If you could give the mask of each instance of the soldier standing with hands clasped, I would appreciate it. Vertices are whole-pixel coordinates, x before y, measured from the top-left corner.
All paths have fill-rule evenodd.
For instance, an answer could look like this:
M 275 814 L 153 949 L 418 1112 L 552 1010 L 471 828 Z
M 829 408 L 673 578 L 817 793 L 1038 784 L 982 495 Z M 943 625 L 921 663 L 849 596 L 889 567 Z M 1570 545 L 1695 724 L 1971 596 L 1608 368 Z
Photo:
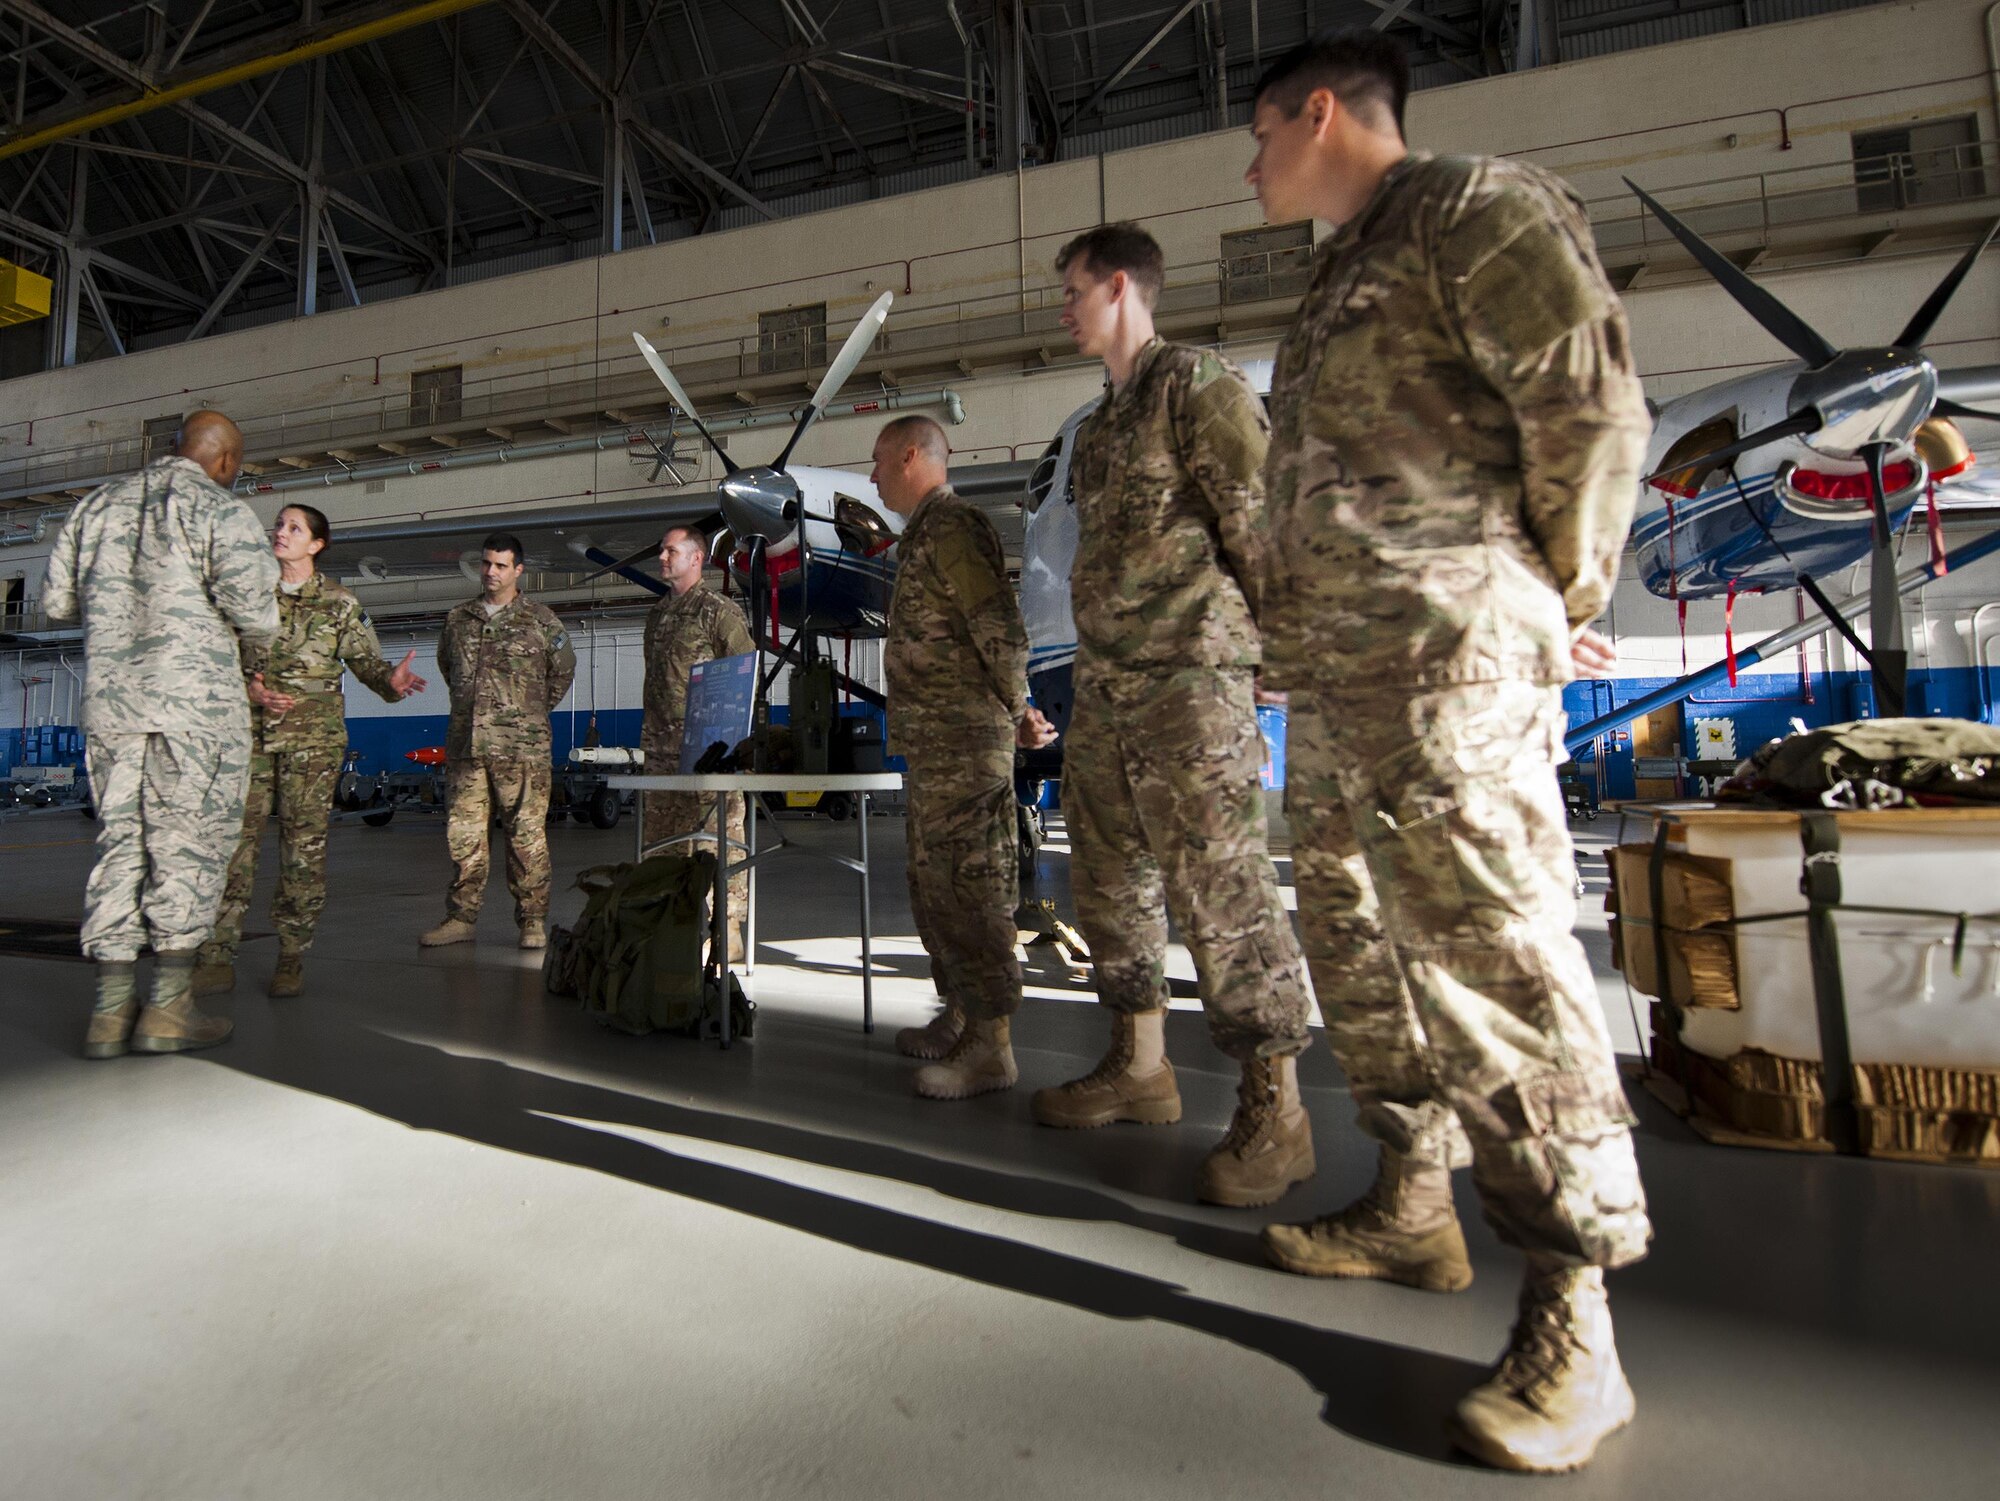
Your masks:
M 448 849 L 456 867 L 445 922 L 421 935 L 426 948 L 472 941 L 489 873 L 489 823 L 497 819 L 508 841 L 507 878 L 523 950 L 544 948 L 552 875 L 545 824 L 552 782 L 550 715 L 568 691 L 576 670 L 575 655 L 563 626 L 551 611 L 518 592 L 524 566 L 521 542 L 509 533 L 488 536 L 482 548 L 482 597 L 455 607 L 446 618 L 438 650 L 439 671 L 450 691 L 451 711 L 447 745 Z
M 278 628 L 276 562 L 251 510 L 229 491 L 242 462 L 242 435 L 233 422 L 214 411 L 197 411 L 182 421 L 173 455 L 91 493 L 67 517 L 48 562 L 43 602 L 51 619 L 83 621 L 86 655 L 85 729 L 89 773 L 101 823 L 81 937 L 84 953 L 97 962 L 97 998 L 83 1046 L 88 1058 L 181 1051 L 221 1043 L 233 1024 L 195 1008 L 192 987 L 197 952 L 211 929 L 242 817 L 250 763 L 250 723 L 238 652 L 270 640 Z M 139 953 L 149 942 L 158 959 L 152 990 L 140 1013 L 135 969 Z
M 1409 153 L 1401 132 L 1410 72 L 1400 47 L 1371 31 L 1320 38 L 1282 57 L 1258 83 L 1251 182 L 1271 223 L 1319 218 L 1336 226 L 1275 365 L 1268 510 L 1269 565 L 1261 613 L 1266 683 L 1290 692 L 1288 794 L 1303 932 L 1329 1039 L 1381 1152 L 1377 1182 L 1360 1201 L 1308 1225 L 1270 1227 L 1265 1244 L 1280 1266 L 1311 1275 L 1384 1278 L 1445 1292 L 1472 1278 L 1451 1198 L 1450 1168 L 1468 1153 L 1486 1219 L 1528 1258 L 1517 1326 L 1497 1371 L 1458 1404 L 1450 1432 L 1465 1451 L 1508 1470 L 1557 1471 L 1579 1467 L 1635 1410 L 1613 1343 L 1602 1272 L 1643 1257 L 1651 1235 L 1619 1080 L 1595 984 L 1573 929 L 1572 855 L 1555 774 L 1565 725 L 1560 686 L 1575 670 L 1600 671 L 1609 646 L 1586 628 L 1608 600 L 1635 499 L 1648 422 L 1622 312 L 1595 256 L 1584 207 L 1555 177 L 1525 163 Z
M 347 669 L 386 702 L 395 702 L 427 686 L 411 669 L 414 649 L 394 668 L 383 658 L 373 625 L 356 596 L 318 572 L 314 561 L 331 539 L 327 518 L 314 507 L 289 504 L 281 509 L 271 530 L 272 550 L 281 571 L 277 591 L 280 631 L 270 644 L 246 646 L 243 655 L 247 691 L 252 707 L 251 791 L 214 932 L 203 948 L 194 986 L 197 995 L 229 991 L 235 983 L 234 964 L 254 881 L 265 822 L 275 807 L 280 823 L 280 875 L 272 916 L 280 938 L 279 958 L 268 992 L 274 998 L 296 997 L 303 991 L 303 961 L 326 898 L 326 827 L 347 741 L 341 680 Z
M 907 868 L 913 912 L 946 1008 L 930 1026 L 899 1035 L 901 1051 L 937 1060 L 916 1071 L 912 1087 L 925 1098 L 956 1099 L 1011 1087 L 1019 1078 L 1009 1034 L 1022 997 L 1014 915 L 1018 899 L 1017 818 L 1013 781 L 1014 747 L 1048 744 L 1055 732 L 1026 702 L 1026 636 L 995 527 L 978 509 L 955 496 L 947 483 L 949 448 L 943 429 L 929 417 L 910 415 L 885 425 L 874 446 L 872 480 L 886 505 L 905 520 L 885 647 L 890 750 L 907 758 Z
M 706 585 L 702 577 L 709 549 L 700 531 L 679 526 L 665 532 L 659 554 L 662 578 L 671 592 L 651 607 L 644 627 L 644 706 L 641 740 L 647 774 L 673 774 L 677 769 L 683 736 L 690 669 L 702 662 L 756 651 L 742 607 Z M 643 795 L 643 841 L 649 847 L 667 839 L 713 829 L 716 800 L 703 794 L 656 792 Z M 748 872 L 733 874 L 729 884 L 728 960 L 733 963 L 744 959 L 744 925 L 748 907 Z M 745 845 L 747 812 L 744 797 L 732 795 L 725 838 L 737 846 Z
M 1057 1128 L 1178 1121 L 1182 1101 L 1165 1049 L 1167 915 L 1170 909 L 1194 959 L 1214 1043 L 1242 1065 L 1238 1107 L 1228 1132 L 1202 1163 L 1196 1186 L 1201 1199 L 1234 1207 L 1271 1203 L 1315 1171 L 1313 1144 L 1294 1065 L 1308 1041 L 1308 997 L 1300 955 L 1270 860 L 1252 682 L 1260 652 L 1253 616 L 1261 568 L 1260 520 L 1268 427 L 1261 404 L 1238 368 L 1215 354 L 1168 343 L 1155 333 L 1151 311 L 1165 279 L 1160 247 L 1138 226 L 1116 223 L 1082 234 L 1060 253 L 1065 323 L 1081 352 L 1103 358 L 1112 389 L 1078 431 L 1071 471 L 1080 535 L 1071 584 L 1079 646 L 1063 788 L 1077 916 L 1115 1032 L 1105 1058 L 1089 1075 L 1035 1095 L 1036 1119 Z

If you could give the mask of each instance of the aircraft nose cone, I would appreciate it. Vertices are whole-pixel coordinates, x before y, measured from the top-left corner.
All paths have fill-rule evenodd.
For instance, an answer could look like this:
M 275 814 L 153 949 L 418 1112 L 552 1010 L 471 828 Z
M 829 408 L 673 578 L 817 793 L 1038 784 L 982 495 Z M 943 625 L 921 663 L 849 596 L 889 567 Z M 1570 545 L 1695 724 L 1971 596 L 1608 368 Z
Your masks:
M 719 483 L 720 507 L 732 531 L 740 538 L 759 536 L 773 542 L 781 541 L 793 531 L 795 518 L 786 513 L 796 505 L 798 490 L 787 476 L 775 471 L 746 469 L 725 478 Z

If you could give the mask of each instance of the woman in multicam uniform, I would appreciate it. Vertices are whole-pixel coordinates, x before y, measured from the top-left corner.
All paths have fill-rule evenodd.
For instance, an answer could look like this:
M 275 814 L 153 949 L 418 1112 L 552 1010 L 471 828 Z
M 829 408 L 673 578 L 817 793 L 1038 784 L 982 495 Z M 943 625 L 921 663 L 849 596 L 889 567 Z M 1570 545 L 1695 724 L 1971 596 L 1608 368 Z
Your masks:
M 196 993 L 217 993 L 233 988 L 235 957 L 254 880 L 265 817 L 275 808 L 280 822 L 280 871 L 272 918 L 280 939 L 280 956 L 268 993 L 274 997 L 298 996 L 303 990 L 302 962 L 325 899 L 326 832 L 334 790 L 347 745 L 342 680 L 344 667 L 387 702 L 395 702 L 427 686 L 412 670 L 414 649 L 394 668 L 382 656 L 374 627 L 354 594 L 315 572 L 315 558 L 331 540 L 327 517 L 309 505 L 288 505 L 279 512 L 270 535 L 282 575 L 277 590 L 281 629 L 269 647 L 244 652 L 245 685 L 252 705 L 253 770 L 241 835 L 214 931 L 201 954 Z

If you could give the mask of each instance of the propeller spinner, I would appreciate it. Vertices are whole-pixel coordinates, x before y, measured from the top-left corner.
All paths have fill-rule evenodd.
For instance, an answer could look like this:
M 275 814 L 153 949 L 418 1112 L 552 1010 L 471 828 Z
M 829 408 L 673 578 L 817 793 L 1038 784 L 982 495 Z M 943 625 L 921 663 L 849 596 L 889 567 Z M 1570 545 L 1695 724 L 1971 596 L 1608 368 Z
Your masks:
M 1921 425 L 1933 415 L 2000 421 L 2000 417 L 1938 397 L 1938 373 L 1920 346 L 2000 226 L 1997 221 L 1940 282 L 1890 347 L 1875 349 L 1839 350 L 1739 267 L 1627 178 L 1640 201 L 1721 285 L 1741 307 L 1806 365 L 1791 385 L 1788 416 L 1693 460 L 1677 460 L 1672 468 L 1647 477 L 1646 484 L 1703 469 L 1789 436 L 1831 459 L 1866 463 L 1872 510 L 1871 665 L 1879 714 L 1893 718 L 1904 713 L 1907 654 L 1887 510 L 1884 470 L 1892 451 L 1907 446 Z

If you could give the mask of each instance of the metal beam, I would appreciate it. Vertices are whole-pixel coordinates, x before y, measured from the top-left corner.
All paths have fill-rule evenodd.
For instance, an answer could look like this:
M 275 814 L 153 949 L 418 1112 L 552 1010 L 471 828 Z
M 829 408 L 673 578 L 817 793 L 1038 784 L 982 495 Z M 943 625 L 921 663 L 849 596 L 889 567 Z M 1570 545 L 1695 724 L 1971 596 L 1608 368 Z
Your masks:
M 147 79 L 139 68 L 86 35 L 55 19 L 29 0 L 0 0 L 0 6 L 31 16 L 35 24 L 126 83 L 147 87 Z M 198 105 L 182 101 L 178 107 L 204 129 L 303 187 L 309 175 L 297 162 Z M 437 257 L 428 246 L 344 193 L 328 190 L 328 201 L 337 204 L 354 218 L 417 252 L 433 265 Z M 19 141 L 0 146 L 0 157 L 7 156 Z
M 1158 46 L 1203 0 L 1185 0 L 1162 25 L 1111 74 L 1082 105 L 1072 111 L 1062 128 L 1065 134 L 1081 118 L 1097 109 L 1116 86 L 1155 50 Z M 1377 0 L 1368 0 L 1372 5 Z
M 767 218 L 777 220 L 777 212 L 694 153 L 636 116 L 627 125 L 634 137 L 670 164 L 686 168 Z M 524 31 L 569 72 L 608 103 L 616 97 L 611 88 L 559 33 L 540 17 L 525 0 L 504 0 L 507 9 Z
M 1457 27 L 1428 14 L 1419 8 L 1404 10 L 1411 0 L 1361 0 L 1379 13 L 1395 12 L 1391 20 L 1399 19 L 1419 29 L 1461 48 L 1476 51 L 1480 48 L 1477 38 Z
M 192 341 L 202 336 L 246 282 L 252 272 L 278 237 L 282 223 L 281 219 L 272 225 L 255 248 L 246 257 L 184 337 L 184 341 Z
M 337 30 L 316 39 L 203 72 L 198 77 L 162 87 L 141 68 L 64 25 L 32 0 L 0 0 L 0 9 L 8 10 L 77 48 L 101 63 L 104 58 L 115 59 L 117 66 L 106 70 L 143 90 L 138 98 L 114 104 L 98 104 L 0 143 L 0 160 L 83 132 L 172 105 L 300 63 L 456 14 L 491 0 L 426 0 L 418 5 L 379 5 L 372 20 L 352 25 L 344 17 Z
M 102 295 L 90 273 L 87 263 L 81 269 L 82 286 L 100 326 L 116 355 L 122 356 L 127 352 L 124 342 L 117 329 Z

